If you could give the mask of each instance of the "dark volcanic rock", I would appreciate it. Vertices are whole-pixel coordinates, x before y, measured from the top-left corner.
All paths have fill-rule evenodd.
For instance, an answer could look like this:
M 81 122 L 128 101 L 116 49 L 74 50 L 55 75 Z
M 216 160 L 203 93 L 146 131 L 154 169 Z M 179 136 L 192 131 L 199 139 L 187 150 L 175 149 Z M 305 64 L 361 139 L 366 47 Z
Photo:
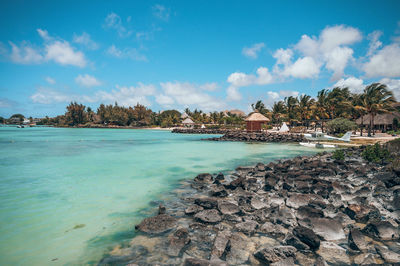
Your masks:
M 297 211 L 297 217 L 298 219 L 313 218 L 320 218 L 324 217 L 324 215 L 323 211 L 320 210 L 312 207 L 310 206 L 300 206 L 298 210 Z
M 229 214 L 229 215 L 237 213 L 241 210 L 239 208 L 236 204 L 226 201 L 218 201 L 218 207 L 219 211 L 223 214 Z
M 372 218 L 373 219 L 380 216 L 379 211 L 374 207 L 367 206 L 354 204 L 349 204 L 347 208 L 345 209 L 345 213 L 352 219 L 356 220 L 356 221 L 361 223 L 365 223 Z
M 135 229 L 148 233 L 155 234 L 161 233 L 169 230 L 175 227 L 177 222 L 176 218 L 173 217 L 165 214 L 160 214 L 162 215 L 152 216 L 154 217 L 145 218 L 140 224 L 135 226 Z
M 231 235 L 231 232 L 227 230 L 223 231 L 219 231 L 214 241 L 213 247 L 211 253 L 211 257 L 214 258 L 221 258 L 223 255 L 226 249 L 229 239 Z
M 204 210 L 204 208 L 198 205 L 193 205 L 189 206 L 189 207 L 185 209 L 185 214 L 189 215 L 193 215 L 203 210 Z
M 227 264 L 223 261 L 217 260 L 211 260 L 211 261 L 203 259 L 195 258 L 188 258 L 184 260 L 183 266 L 225 266 L 229 265 Z
M 207 173 L 202 173 L 198 175 L 197 175 L 194 180 L 195 182 L 204 183 L 211 183 L 213 180 L 213 178 L 211 174 Z
M 213 198 L 198 198 L 196 199 L 195 200 L 195 204 L 196 204 L 206 209 L 212 209 L 217 207 L 217 200 Z
M 252 243 L 248 237 L 247 237 L 242 233 L 233 233 L 229 240 L 228 247 L 227 249 L 230 250 L 227 252 L 226 259 L 227 263 L 231 265 L 236 265 L 245 263 L 248 261 L 251 254 L 250 252 L 254 247 L 253 241 Z
M 256 251 L 254 255 L 260 262 L 265 263 L 268 265 L 274 263 L 284 260 L 285 260 L 291 257 L 295 257 L 296 249 L 295 247 L 291 246 L 277 246 L 275 247 L 263 247 Z
M 198 220 L 205 223 L 217 223 L 221 221 L 223 219 L 217 209 L 210 209 L 208 210 L 204 210 L 196 214 L 194 217 Z
M 381 247 L 383 246 L 376 245 L 375 248 L 379 255 L 388 263 L 400 263 L 400 254 L 397 253 L 390 250 L 386 247 Z
M 310 249 L 314 250 L 318 249 L 320 245 L 320 241 L 317 235 L 310 229 L 302 226 L 299 226 L 293 229 L 293 234 L 298 238 L 304 243 L 308 245 L 310 248 Z

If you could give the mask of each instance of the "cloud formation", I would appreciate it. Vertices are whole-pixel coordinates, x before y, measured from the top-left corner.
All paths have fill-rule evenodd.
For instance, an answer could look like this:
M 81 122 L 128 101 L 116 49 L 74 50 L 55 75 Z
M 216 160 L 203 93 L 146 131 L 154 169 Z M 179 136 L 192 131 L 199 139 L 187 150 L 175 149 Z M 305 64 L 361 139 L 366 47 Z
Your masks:
M 154 16 L 159 19 L 165 21 L 169 21 L 170 15 L 170 9 L 165 7 L 165 6 L 158 4 L 157 4 L 152 7 L 153 13 Z
M 127 48 L 121 49 L 117 48 L 114 44 L 108 48 L 107 53 L 112 56 L 118 58 L 127 58 L 136 61 L 148 61 L 147 57 L 139 52 L 138 49 L 134 48 Z
M 106 18 L 105 19 L 104 28 L 109 29 L 115 30 L 121 38 L 127 37 L 131 35 L 133 31 L 127 30 L 125 26 L 123 24 L 121 17 L 115 13 L 111 12 L 113 13 L 108 14 Z
M 400 77 L 400 43 L 394 43 L 389 45 L 385 46 L 381 49 L 376 51 L 363 66 L 363 68 L 368 78 L 379 77 Z
M 256 43 L 250 47 L 244 47 L 242 51 L 242 54 L 249 58 L 255 59 L 258 58 L 258 55 L 261 50 L 265 47 L 265 44 L 263 43 Z
M 87 48 L 91 50 L 96 50 L 100 47 L 99 46 L 96 42 L 92 40 L 89 34 L 85 32 L 84 32 L 80 35 L 76 35 L 74 32 L 73 41 L 75 43 L 77 43 L 83 45 Z
M 79 75 L 75 78 L 75 82 L 79 85 L 85 87 L 91 87 L 100 86 L 102 83 L 93 76 L 86 74 L 84 75 Z

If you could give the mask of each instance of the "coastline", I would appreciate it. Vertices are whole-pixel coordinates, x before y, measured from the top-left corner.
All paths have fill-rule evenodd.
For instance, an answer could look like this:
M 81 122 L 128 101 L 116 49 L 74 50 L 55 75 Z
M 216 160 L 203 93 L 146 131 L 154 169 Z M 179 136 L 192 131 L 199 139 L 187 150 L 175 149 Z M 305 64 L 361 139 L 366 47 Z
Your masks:
M 366 162 L 361 155 L 365 147 L 358 148 L 354 147 L 344 150 L 345 156 L 343 161 L 338 161 L 332 158 L 332 153 L 325 152 L 312 156 L 280 160 L 267 164 L 259 163 L 252 167 L 237 167 L 235 171 L 227 175 L 200 174 L 194 180 L 184 181 L 182 187 L 175 191 L 177 197 L 159 206 L 158 215 L 146 218 L 136 227 L 138 233 L 126 247 L 118 246 L 100 261 L 99 265 L 118 264 L 146 265 L 157 264 L 184 265 L 227 265 L 250 264 L 254 265 L 280 263 L 307 265 L 317 263 L 344 264 L 374 263 L 378 264 L 400 262 L 400 257 L 393 245 L 399 240 L 397 215 L 400 205 L 396 186 L 400 184 L 399 175 L 387 163 L 379 164 Z M 399 145 L 397 140 L 396 148 L 391 149 L 398 152 Z

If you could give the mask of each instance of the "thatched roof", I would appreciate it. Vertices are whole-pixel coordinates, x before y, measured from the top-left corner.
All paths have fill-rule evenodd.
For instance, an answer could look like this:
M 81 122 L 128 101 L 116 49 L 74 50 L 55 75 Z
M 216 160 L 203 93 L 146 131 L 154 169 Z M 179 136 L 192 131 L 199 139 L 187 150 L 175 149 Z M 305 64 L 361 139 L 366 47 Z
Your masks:
M 261 114 L 257 112 L 254 112 L 248 116 L 245 120 L 246 121 L 253 121 L 264 122 L 268 122 L 269 120 L 268 118 Z
M 189 117 L 185 119 L 182 123 L 183 124 L 195 124 Z
M 393 119 L 396 118 L 400 121 L 400 113 L 398 112 L 392 112 L 394 113 L 389 113 L 377 114 L 374 118 L 374 125 L 389 125 L 393 124 Z M 368 114 L 366 115 L 364 115 L 363 118 L 358 118 L 355 122 L 359 125 L 361 125 L 361 120 L 363 125 L 369 125 L 370 121 L 370 115 Z
M 188 114 L 185 112 L 181 114 L 181 118 L 184 119 L 188 118 Z
M 230 110 L 225 110 L 224 113 L 226 116 L 229 112 L 230 113 L 234 115 L 236 115 L 240 117 L 244 117 L 246 116 L 245 112 L 242 111 L 238 109 L 234 109 Z

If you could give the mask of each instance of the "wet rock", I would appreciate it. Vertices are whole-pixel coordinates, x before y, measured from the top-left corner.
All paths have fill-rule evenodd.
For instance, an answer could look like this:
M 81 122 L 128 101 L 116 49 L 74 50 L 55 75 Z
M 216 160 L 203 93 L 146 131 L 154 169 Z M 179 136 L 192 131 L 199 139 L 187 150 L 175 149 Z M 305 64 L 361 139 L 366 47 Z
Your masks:
M 302 226 L 299 226 L 293 229 L 293 233 L 297 238 L 310 247 L 311 250 L 315 250 L 319 248 L 320 244 L 320 241 L 317 235 L 310 229 Z
M 265 208 L 269 206 L 265 199 L 266 198 L 260 197 L 253 197 L 251 200 L 251 205 L 254 209 L 258 210 L 259 209 Z
M 129 253 L 127 255 L 117 256 L 112 256 L 104 258 L 97 264 L 100 265 L 105 265 L 103 266 L 110 265 L 122 265 L 129 264 L 129 262 L 140 259 L 142 257 L 147 254 L 148 254 L 148 252 L 144 247 L 140 246 L 136 246 L 134 247 L 129 249 Z
M 212 183 L 213 179 L 212 175 L 208 173 L 200 173 L 202 174 L 197 175 L 194 180 L 195 182 L 202 183 Z
M 196 204 L 206 209 L 212 209 L 217 207 L 217 201 L 216 199 L 207 197 L 208 198 L 199 198 L 195 199 L 195 204 Z
M 234 190 L 239 187 L 242 186 L 243 186 L 243 181 L 244 183 L 245 178 L 246 177 L 242 176 L 234 180 L 229 183 L 230 184 L 225 185 L 225 188 L 229 189 Z
M 362 253 L 362 254 L 355 256 L 353 262 L 354 260 L 354 264 L 361 265 L 374 265 L 378 264 L 378 261 L 376 259 L 374 254 L 367 253 Z
M 226 256 L 226 262 L 231 265 L 231 264 L 236 265 L 245 263 L 248 261 L 251 254 L 255 248 L 254 243 L 250 241 L 251 240 L 242 233 L 233 233 L 229 241 L 228 247 L 229 251 Z
M 159 207 L 158 212 L 159 216 L 161 214 L 165 214 L 166 212 L 166 207 L 160 204 Z
M 375 246 L 377 253 L 388 263 L 400 263 L 400 254 L 397 253 L 390 250 L 386 247 L 381 246 L 377 245 L 378 246 Z
M 334 243 L 332 242 L 324 241 L 322 242 L 321 242 L 320 246 L 317 252 L 326 262 L 336 265 L 346 265 L 351 264 L 349 257 L 347 254 L 345 249 Z
M 224 231 L 219 231 L 214 241 L 213 247 L 211 253 L 211 258 L 221 258 L 223 255 L 226 249 L 231 233 L 231 232 L 226 230 Z
M 217 223 L 221 221 L 223 219 L 217 209 L 209 209 L 208 210 L 204 210 L 198 213 L 194 216 L 198 221 L 205 223 Z
M 193 215 L 203 210 L 204 210 L 204 208 L 198 205 L 193 205 L 189 206 L 189 207 L 185 209 L 185 214 L 189 215 Z
M 368 247 L 368 244 L 366 240 L 365 241 L 365 237 L 358 228 L 355 228 L 351 229 L 348 237 L 349 247 L 355 250 L 359 250 L 364 252 L 367 251 Z
M 247 221 L 239 223 L 235 225 L 235 229 L 248 235 L 253 235 L 258 226 L 258 223 L 255 221 L 249 220 L 251 221 Z
M 231 215 L 239 212 L 240 211 L 239 206 L 231 202 L 225 201 L 218 201 L 218 210 L 223 214 L 227 214 Z
M 177 229 L 172 235 L 169 236 L 168 244 L 169 242 L 168 249 L 168 255 L 171 256 L 178 256 L 183 248 L 190 242 L 189 231 L 185 228 L 179 228 L 181 229 Z
M 328 265 L 324 258 L 320 257 L 319 257 L 316 259 L 315 266 L 328 266 Z
M 322 200 L 322 197 L 318 196 L 320 195 L 310 194 L 305 194 L 293 193 L 295 194 L 291 194 L 286 200 L 286 205 L 289 207 L 297 209 L 301 206 L 309 205 L 307 204 L 312 200 Z
M 229 195 L 227 194 L 229 194 L 227 190 L 223 188 L 218 188 L 214 190 L 213 190 L 210 192 L 211 196 L 216 197 L 225 197 Z
M 165 214 L 160 214 L 162 215 L 152 216 L 154 217 L 145 218 L 140 224 L 135 226 L 135 229 L 139 230 L 146 233 L 156 234 L 160 233 L 165 232 L 175 227 L 177 222 L 176 218 L 173 217 Z
M 220 173 L 216 175 L 215 180 L 216 181 L 217 181 L 221 182 L 225 180 L 224 174 L 222 173 Z
M 294 264 L 294 260 L 291 256 L 290 258 L 287 258 L 274 263 L 269 264 L 272 266 L 292 266 L 296 264 Z
M 260 262 L 265 263 L 268 265 L 285 260 L 289 258 L 295 258 L 296 248 L 292 246 L 277 246 L 275 247 L 263 247 L 257 250 L 254 254 L 254 255 Z
M 369 235 L 384 240 L 389 240 L 398 239 L 399 237 L 398 233 L 398 229 L 389 222 L 387 221 L 380 221 L 382 222 L 372 223 L 368 224 L 362 231 Z

